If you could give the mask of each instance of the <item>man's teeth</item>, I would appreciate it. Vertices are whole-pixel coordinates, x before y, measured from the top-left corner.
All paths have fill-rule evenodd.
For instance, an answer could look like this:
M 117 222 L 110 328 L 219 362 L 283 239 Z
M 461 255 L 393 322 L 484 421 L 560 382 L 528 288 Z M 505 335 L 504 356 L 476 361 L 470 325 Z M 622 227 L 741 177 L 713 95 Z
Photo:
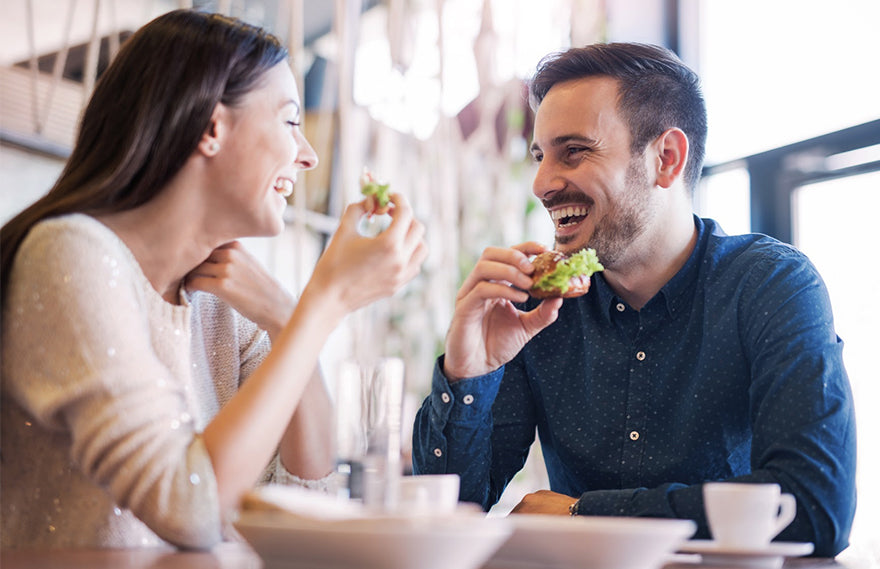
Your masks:
M 277 180 L 275 184 L 274 189 L 284 197 L 288 197 L 292 195 L 294 186 L 292 180 L 284 178 Z
M 567 207 L 554 210 L 550 213 L 553 223 L 559 224 L 561 220 L 574 217 L 585 217 L 588 213 L 588 208 L 584 206 L 569 206 Z

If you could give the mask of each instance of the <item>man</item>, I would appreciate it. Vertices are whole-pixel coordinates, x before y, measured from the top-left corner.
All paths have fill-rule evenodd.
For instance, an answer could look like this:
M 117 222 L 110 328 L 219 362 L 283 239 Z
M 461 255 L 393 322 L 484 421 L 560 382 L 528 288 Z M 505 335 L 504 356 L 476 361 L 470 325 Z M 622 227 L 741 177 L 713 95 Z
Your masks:
M 530 257 L 545 248 L 530 242 L 510 248 L 487 248 L 460 289 L 445 349 L 435 368 L 432 392 L 418 413 L 414 434 L 415 473 L 454 472 L 461 476 L 461 499 L 490 508 L 523 465 L 537 429 L 552 489 L 525 496 L 514 512 L 690 518 L 698 521 L 698 537 L 709 537 L 702 501 L 702 482 L 718 480 L 776 483 L 798 499 L 798 516 L 778 539 L 815 542 L 815 555 L 831 557 L 846 547 L 855 507 L 855 435 L 852 399 L 826 290 L 815 268 L 794 248 L 763 235 L 726 236 L 714 221 L 694 216 L 691 197 L 700 175 L 706 134 L 706 112 L 696 75 L 665 49 L 638 44 L 605 44 L 570 50 L 543 60 L 529 88 L 536 111 L 532 154 L 539 165 L 532 188 L 555 222 L 555 248 L 566 253 L 593 246 L 606 270 L 593 276 L 590 293 L 577 299 L 536 301 L 523 292 L 532 284 Z

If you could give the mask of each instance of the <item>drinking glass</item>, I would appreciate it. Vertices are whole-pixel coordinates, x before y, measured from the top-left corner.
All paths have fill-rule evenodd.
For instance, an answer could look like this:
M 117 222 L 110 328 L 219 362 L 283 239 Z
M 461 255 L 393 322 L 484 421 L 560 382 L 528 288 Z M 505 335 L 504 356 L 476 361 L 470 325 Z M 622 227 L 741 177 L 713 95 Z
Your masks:
M 362 502 L 367 508 L 378 511 L 391 511 L 396 508 L 399 481 L 402 473 L 401 458 L 401 426 L 404 386 L 404 365 L 400 358 L 387 357 L 368 361 L 346 360 L 340 363 L 336 385 L 336 423 L 337 465 L 334 485 L 338 496 Z

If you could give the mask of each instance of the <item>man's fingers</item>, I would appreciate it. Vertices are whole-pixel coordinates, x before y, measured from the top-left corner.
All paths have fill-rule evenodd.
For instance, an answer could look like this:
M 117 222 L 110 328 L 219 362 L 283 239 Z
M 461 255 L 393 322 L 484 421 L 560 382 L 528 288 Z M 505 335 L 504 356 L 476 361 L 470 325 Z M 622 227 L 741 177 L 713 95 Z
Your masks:
M 558 317 L 558 312 L 561 307 L 563 302 L 563 298 L 551 298 L 543 301 L 534 309 L 523 314 L 521 320 L 527 333 L 532 337 L 555 321 Z
M 528 256 L 536 255 L 544 252 L 548 250 L 548 248 L 542 244 L 534 241 L 530 241 L 514 245 L 512 248 Z
M 532 277 L 523 271 L 525 264 L 511 264 L 511 260 L 515 263 L 528 263 L 527 259 L 514 256 L 507 254 L 498 256 L 485 254 L 466 278 L 460 289 L 460 294 L 466 294 L 479 283 L 485 281 L 490 281 L 509 284 L 522 290 L 527 290 L 532 285 Z
M 489 281 L 482 281 L 464 294 L 460 293 L 457 299 L 457 304 L 461 304 L 482 303 L 488 300 L 507 300 L 514 303 L 520 303 L 525 302 L 528 298 L 528 294 L 505 284 Z

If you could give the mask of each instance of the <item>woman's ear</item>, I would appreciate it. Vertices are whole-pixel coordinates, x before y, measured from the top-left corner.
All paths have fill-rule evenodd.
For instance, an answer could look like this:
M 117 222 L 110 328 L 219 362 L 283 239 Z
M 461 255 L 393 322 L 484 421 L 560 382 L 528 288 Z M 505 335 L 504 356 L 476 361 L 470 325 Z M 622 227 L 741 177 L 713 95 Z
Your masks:
M 685 133 L 677 128 L 670 128 L 661 134 L 654 142 L 656 153 L 656 184 L 664 188 L 670 188 L 681 176 L 688 158 L 689 148 L 689 142 Z
M 228 110 L 222 103 L 218 103 L 215 107 L 210 121 L 208 127 L 201 137 L 198 147 L 199 151 L 204 155 L 208 157 L 216 156 L 221 151 L 221 144 L 227 129 Z

